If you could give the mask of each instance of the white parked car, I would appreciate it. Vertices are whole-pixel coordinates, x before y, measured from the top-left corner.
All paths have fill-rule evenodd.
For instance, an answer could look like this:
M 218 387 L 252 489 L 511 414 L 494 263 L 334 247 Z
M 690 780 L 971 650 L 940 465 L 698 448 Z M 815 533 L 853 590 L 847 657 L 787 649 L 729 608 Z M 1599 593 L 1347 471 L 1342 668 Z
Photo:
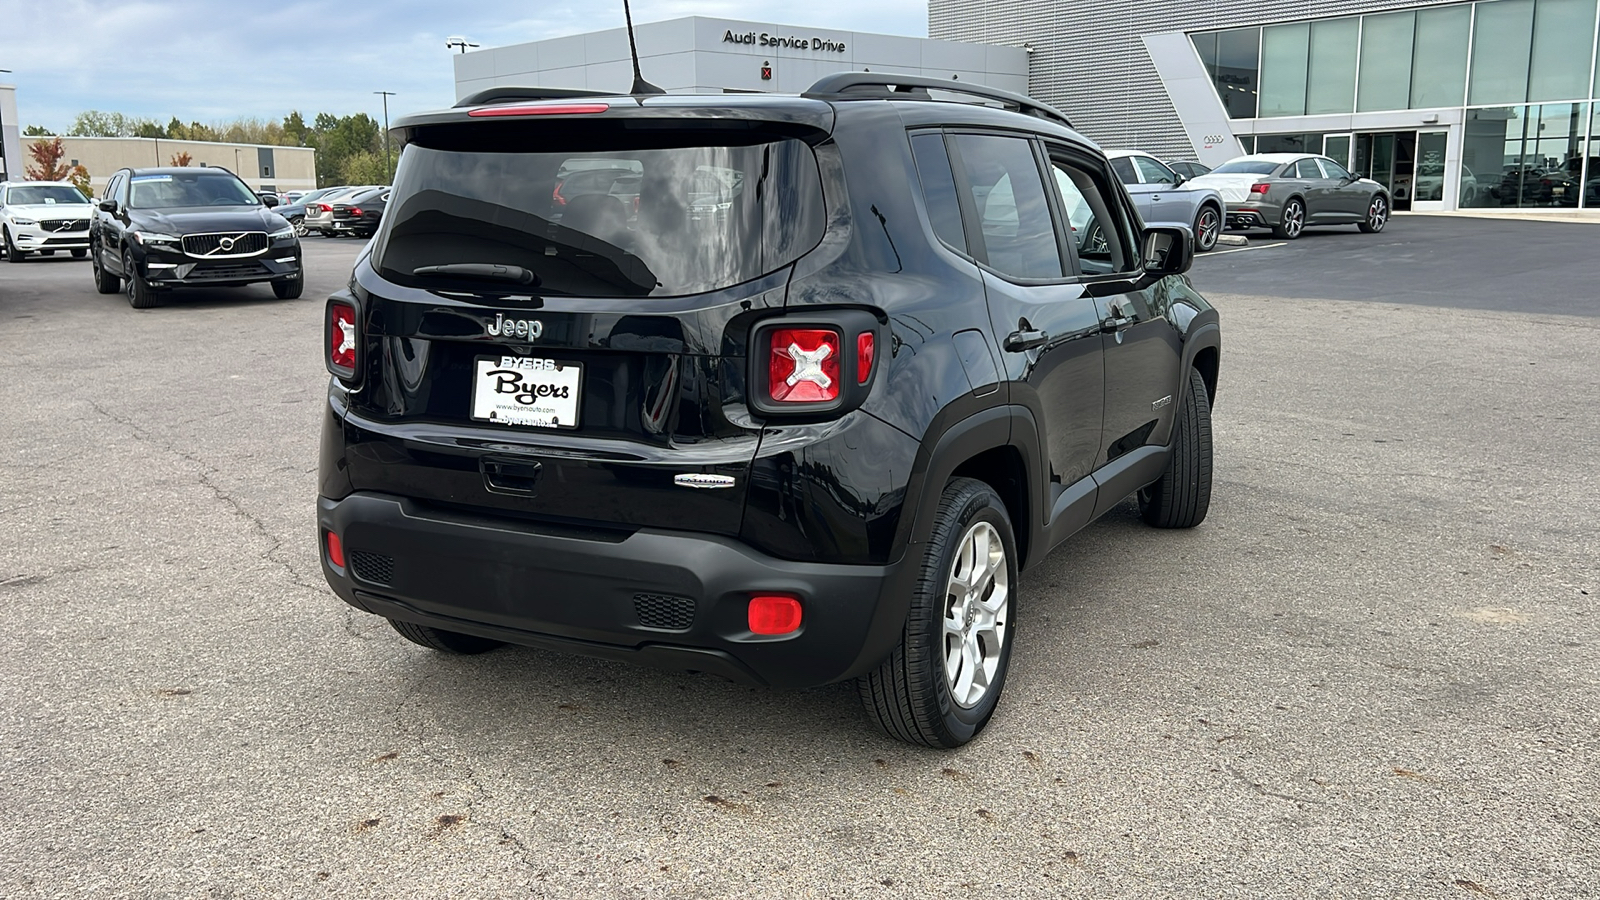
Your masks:
M 89 245 L 89 223 L 92 213 L 92 203 L 73 184 L 66 182 L 0 182 L 0 247 L 9 262 L 22 262 L 30 252 L 53 256 L 58 249 L 68 251 L 76 258 L 85 258 Z

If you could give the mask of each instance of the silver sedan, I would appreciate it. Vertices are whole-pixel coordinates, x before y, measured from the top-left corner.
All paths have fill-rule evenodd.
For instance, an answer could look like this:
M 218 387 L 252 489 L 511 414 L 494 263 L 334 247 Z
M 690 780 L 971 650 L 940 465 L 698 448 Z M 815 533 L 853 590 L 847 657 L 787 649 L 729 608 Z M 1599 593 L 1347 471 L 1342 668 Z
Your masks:
M 1214 248 L 1224 226 L 1224 200 L 1217 191 L 1186 179 L 1151 154 L 1132 150 L 1106 151 L 1113 171 L 1124 184 L 1146 225 L 1183 225 L 1192 229 L 1196 251 L 1208 251 Z
M 1375 233 L 1383 230 L 1390 216 L 1391 205 L 1387 190 L 1378 182 L 1359 177 L 1328 157 L 1294 153 L 1268 153 L 1238 157 L 1189 182 L 1193 186 L 1205 186 L 1219 191 L 1227 205 L 1227 226 L 1234 228 L 1272 228 L 1275 238 L 1295 240 L 1307 226 L 1357 224 L 1362 232 Z

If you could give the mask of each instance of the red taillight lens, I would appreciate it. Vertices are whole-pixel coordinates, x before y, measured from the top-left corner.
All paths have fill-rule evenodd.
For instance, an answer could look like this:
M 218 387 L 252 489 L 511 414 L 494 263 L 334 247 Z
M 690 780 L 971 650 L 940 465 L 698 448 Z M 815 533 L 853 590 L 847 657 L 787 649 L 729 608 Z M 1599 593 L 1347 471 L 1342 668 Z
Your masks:
M 347 303 L 329 303 L 329 336 L 328 359 L 331 368 L 346 375 L 353 375 L 356 367 L 359 336 L 357 332 L 356 310 Z
M 764 635 L 778 635 L 789 634 L 799 629 L 802 621 L 802 610 L 798 598 L 786 595 L 763 595 L 750 598 L 748 609 L 748 624 L 751 632 Z
M 1268 192 L 1269 184 L 1264 182 L 1258 182 L 1250 186 L 1249 191 L 1250 194 L 1265 196 Z
M 837 399 L 839 395 L 840 353 L 841 339 L 838 332 L 825 329 L 780 329 L 769 331 L 769 396 L 774 401 L 789 403 L 826 402 Z
M 603 113 L 609 109 L 609 105 L 602 103 L 591 103 L 589 104 L 559 104 L 511 106 L 480 108 L 469 111 L 469 117 L 488 117 L 534 115 L 562 115 Z
M 341 541 L 335 533 L 330 531 L 326 533 L 326 548 L 328 560 L 335 566 L 341 568 L 345 567 L 345 559 Z
M 331 212 L 332 208 L 329 204 L 322 203 L 315 204 L 319 210 L 323 212 Z
M 864 384 L 870 379 L 874 357 L 874 335 L 870 332 L 865 332 L 858 335 L 857 342 L 857 376 L 858 384 Z
M 564 184 L 564 181 L 557 182 L 552 192 L 552 200 L 558 205 L 565 206 L 568 200 L 561 194 L 561 189 Z
M 355 207 L 350 209 L 350 214 L 353 216 L 359 216 L 363 215 L 363 211 L 360 207 Z

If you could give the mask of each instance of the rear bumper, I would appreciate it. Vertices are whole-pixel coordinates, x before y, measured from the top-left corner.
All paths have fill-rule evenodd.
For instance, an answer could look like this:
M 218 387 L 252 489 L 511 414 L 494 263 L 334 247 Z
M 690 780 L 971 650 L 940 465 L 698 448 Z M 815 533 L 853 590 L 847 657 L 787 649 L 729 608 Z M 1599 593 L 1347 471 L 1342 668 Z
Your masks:
M 1241 208 L 1230 203 L 1225 217 L 1227 228 L 1254 228 L 1271 227 L 1275 224 L 1276 210 L 1264 209 L 1259 207 Z
M 909 594 L 899 582 L 900 566 L 860 566 L 793 562 L 769 557 L 733 539 L 714 535 L 648 529 L 610 532 L 535 524 L 518 519 L 446 510 L 386 494 L 359 492 L 340 500 L 318 499 L 323 574 L 338 595 L 353 606 L 378 615 L 521 644 L 672 669 L 711 672 L 741 682 L 793 688 L 823 684 L 859 675 L 876 666 L 900 638 Z M 748 598 L 762 591 L 799 596 L 804 620 L 798 632 L 782 636 L 755 635 L 747 627 Z M 340 535 L 347 566 L 337 568 L 327 559 L 322 531 Z

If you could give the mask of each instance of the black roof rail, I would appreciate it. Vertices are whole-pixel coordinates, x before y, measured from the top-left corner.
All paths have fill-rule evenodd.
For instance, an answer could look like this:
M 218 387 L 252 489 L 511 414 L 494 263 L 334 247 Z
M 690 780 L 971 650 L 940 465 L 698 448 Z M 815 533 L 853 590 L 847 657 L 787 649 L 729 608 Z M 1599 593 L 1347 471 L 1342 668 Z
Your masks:
M 823 77 L 801 95 L 806 98 L 832 100 L 857 99 L 931 99 L 926 90 L 935 90 L 972 96 L 1001 103 L 1005 107 L 1073 128 L 1071 121 L 1060 110 L 1032 98 L 1002 89 L 935 78 L 887 73 L 841 72 Z
M 452 108 L 475 107 L 494 103 L 518 101 L 536 101 L 605 96 L 617 96 L 616 92 L 608 92 L 585 89 L 509 86 L 495 86 L 472 94 L 455 103 Z

